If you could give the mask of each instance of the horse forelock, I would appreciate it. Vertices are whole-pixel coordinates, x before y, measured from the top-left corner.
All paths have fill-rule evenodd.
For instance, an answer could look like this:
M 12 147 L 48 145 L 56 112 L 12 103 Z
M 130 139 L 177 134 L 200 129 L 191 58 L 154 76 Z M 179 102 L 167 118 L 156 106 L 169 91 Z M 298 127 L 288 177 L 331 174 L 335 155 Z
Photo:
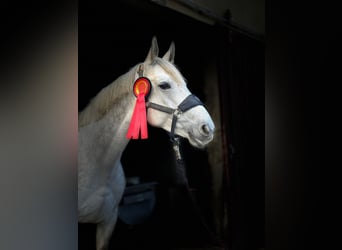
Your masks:
M 161 58 L 158 57 L 153 60 L 152 65 L 158 65 L 173 79 L 175 83 L 179 85 L 183 83 L 186 83 L 186 80 L 182 75 L 177 67 L 173 64 Z

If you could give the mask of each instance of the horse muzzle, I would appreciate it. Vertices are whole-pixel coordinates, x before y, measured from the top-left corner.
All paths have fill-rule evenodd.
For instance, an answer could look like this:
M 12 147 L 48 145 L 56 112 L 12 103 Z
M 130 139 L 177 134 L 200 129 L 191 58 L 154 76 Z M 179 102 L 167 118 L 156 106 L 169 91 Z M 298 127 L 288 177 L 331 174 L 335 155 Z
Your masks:
M 190 144 L 194 146 L 199 148 L 203 148 L 209 143 L 213 140 L 214 136 L 214 132 L 215 128 L 213 124 L 206 123 L 202 123 L 198 126 L 195 126 L 190 130 L 188 134 L 189 136 L 188 141 L 189 139 Z

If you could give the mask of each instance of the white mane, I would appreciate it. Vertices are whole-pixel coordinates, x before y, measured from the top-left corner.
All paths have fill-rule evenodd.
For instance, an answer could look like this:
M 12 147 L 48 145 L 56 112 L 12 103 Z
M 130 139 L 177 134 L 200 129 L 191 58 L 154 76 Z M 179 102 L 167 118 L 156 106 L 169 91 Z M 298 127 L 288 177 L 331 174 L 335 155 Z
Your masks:
M 125 74 L 121 76 L 109 85 L 105 87 L 94 97 L 83 111 L 79 113 L 78 124 L 79 128 L 87 125 L 93 122 L 100 120 L 115 104 L 119 103 L 125 99 L 128 94 L 131 94 L 132 89 L 132 85 L 134 80 L 136 70 L 138 66 L 137 65 L 132 68 Z
M 134 81 L 135 74 L 132 72 L 136 72 L 138 65 L 137 65 L 132 68 L 125 74 L 121 76 L 112 83 L 101 90 L 91 101 L 83 111 L 79 113 L 78 126 L 83 127 L 93 122 L 100 120 L 115 104 L 120 103 L 123 99 L 127 99 L 126 96 L 130 93 L 132 89 L 132 85 Z M 151 64 L 152 66 L 156 64 L 160 66 L 174 79 L 176 83 L 179 83 L 186 79 L 180 74 L 180 73 L 174 64 L 162 59 L 157 57 Z

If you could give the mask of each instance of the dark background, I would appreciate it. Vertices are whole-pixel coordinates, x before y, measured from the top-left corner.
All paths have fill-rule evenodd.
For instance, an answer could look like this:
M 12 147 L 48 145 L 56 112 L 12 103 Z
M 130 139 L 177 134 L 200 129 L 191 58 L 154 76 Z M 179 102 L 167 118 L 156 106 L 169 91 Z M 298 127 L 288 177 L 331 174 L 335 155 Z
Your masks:
M 341 46 L 341 39 L 339 6 L 328 1 L 324 2 L 302 1 L 266 1 L 266 19 L 265 74 L 266 78 L 265 93 L 266 168 L 265 175 L 265 249 L 333 249 L 338 248 L 339 233 L 335 203 L 338 196 L 336 184 L 340 182 L 334 178 L 339 176 L 334 170 L 336 165 L 330 158 L 338 147 L 335 138 L 333 123 L 326 119 L 322 122 L 322 116 L 337 118 L 339 113 L 339 95 Z M 39 246 L 33 249 L 61 249 L 59 243 L 64 242 L 64 249 L 77 249 L 77 229 L 75 225 L 77 221 L 77 198 L 65 200 L 69 192 L 77 188 L 77 171 L 72 173 L 73 182 L 60 177 L 53 182 L 42 181 L 43 177 L 33 176 L 32 180 L 48 194 L 41 196 L 33 191 L 24 192 L 19 186 L 21 180 L 16 178 L 22 174 L 1 166 L 1 176 L 12 184 L 2 189 L 8 197 L 14 197 L 20 202 L 18 206 L 4 202 L 1 207 L 1 215 L 8 207 L 13 215 L 2 220 L 0 244 L 5 244 L 5 249 L 31 249 L 27 238 L 28 234 L 31 241 L 37 242 Z M 37 54 L 29 49 L 33 42 L 38 46 L 49 45 L 41 36 L 53 39 L 60 29 L 68 29 L 62 24 L 69 15 L 71 8 L 60 1 L 57 8 L 48 2 L 30 1 L 3 1 L 1 9 L 1 59 L 2 65 L 1 77 L 6 77 L 7 72 L 14 72 L 18 75 L 22 75 L 30 65 L 30 61 L 23 63 L 23 58 L 27 54 Z M 79 30 L 80 34 L 80 66 L 85 62 L 81 60 L 85 54 L 82 49 L 90 50 L 82 33 L 88 29 L 82 22 L 90 21 L 87 16 L 96 5 L 83 5 L 87 2 L 82 1 L 79 8 L 80 22 Z M 14 86 L 19 89 L 30 84 L 24 81 L 14 82 L 1 81 L 1 93 L 6 101 L 1 107 L 10 108 L 21 102 L 22 98 L 15 95 L 8 104 L 5 97 L 12 93 L 5 87 Z M 68 205 L 68 209 L 61 211 L 57 205 L 54 210 L 46 195 L 53 198 L 56 203 Z M 321 175 L 327 176 L 331 187 L 323 193 Z M 30 169 L 31 159 L 25 159 L 26 163 L 21 166 L 34 174 L 36 169 Z M 37 210 L 28 209 L 32 204 L 37 206 L 37 198 L 39 206 L 45 211 L 45 217 Z M 64 163 L 59 154 L 50 158 L 51 162 Z M 58 190 L 65 186 L 68 192 L 56 195 L 50 188 Z M 322 140 L 321 135 L 323 124 L 329 125 L 329 129 L 324 129 L 326 139 L 331 141 Z M 331 153 L 321 162 L 324 153 L 322 142 Z M 28 223 L 22 220 L 20 214 L 33 219 Z M 81 108 L 88 96 L 83 99 L 79 93 Z M 44 99 L 42 105 L 48 107 L 52 104 Z M 31 147 L 36 147 L 39 143 L 33 138 Z M 55 214 L 62 215 L 68 222 L 62 221 Z M 12 232 L 7 229 L 14 225 L 19 225 Z M 19 117 L 28 113 L 14 113 L 14 116 Z M 114 11 L 110 11 L 112 16 L 122 16 Z M 60 121 L 66 120 L 65 116 L 58 114 Z M 80 67 L 80 78 L 85 73 Z M 45 178 L 52 174 L 43 172 Z M 42 73 L 42 68 L 34 69 Z M 72 163 L 78 160 L 75 155 Z M 66 98 L 70 90 L 66 89 Z M 322 98 L 327 94 L 331 98 Z M 60 103 L 64 103 L 64 99 L 60 98 Z M 47 234 L 42 237 L 42 230 Z M 22 248 L 15 248 L 19 243 Z M 51 135 L 56 132 L 52 128 Z M 25 230 L 19 232 L 18 227 Z M 77 12 L 72 8 L 72 14 Z M 80 79 L 79 87 L 83 85 Z M 64 156 L 69 159 L 69 153 Z M 57 76 L 51 73 L 52 78 Z M 46 128 L 50 130 L 49 123 Z
M 126 176 L 139 175 L 143 181 L 158 181 L 158 186 L 156 211 L 152 219 L 143 225 L 131 228 L 119 221 L 111 241 L 111 246 L 116 249 L 136 249 L 145 248 L 170 249 L 178 247 L 200 247 L 220 245 L 234 249 L 261 249 L 264 245 L 264 46 L 262 42 L 231 31 L 219 24 L 212 26 L 197 21 L 176 12 L 145 1 L 117 1 L 113 5 L 102 1 L 94 3 L 83 1 L 79 7 L 79 111 L 105 86 L 109 84 L 137 63 L 144 60 L 148 52 L 153 35 L 157 36 L 161 57 L 173 40 L 176 45 L 176 63 L 187 80 L 189 89 L 205 103 L 204 82 L 204 74 L 207 60 L 214 58 L 215 66 L 217 68 L 220 96 L 212 96 L 220 99 L 222 127 L 224 131 L 223 135 L 227 144 L 224 149 L 225 166 L 223 195 L 220 201 L 227 211 L 229 218 L 223 235 L 216 235 L 211 200 L 211 179 L 207 151 L 192 148 L 187 141 L 183 141 L 183 154 L 185 158 L 189 183 L 194 192 L 204 225 L 181 188 L 176 185 L 177 178 L 173 156 L 167 134 L 163 130 L 149 127 L 149 141 L 131 141 L 125 151 L 122 160 Z M 79 224 L 79 249 L 93 249 L 95 242 L 95 230 L 94 226 Z M 148 160 L 140 161 L 147 156 Z

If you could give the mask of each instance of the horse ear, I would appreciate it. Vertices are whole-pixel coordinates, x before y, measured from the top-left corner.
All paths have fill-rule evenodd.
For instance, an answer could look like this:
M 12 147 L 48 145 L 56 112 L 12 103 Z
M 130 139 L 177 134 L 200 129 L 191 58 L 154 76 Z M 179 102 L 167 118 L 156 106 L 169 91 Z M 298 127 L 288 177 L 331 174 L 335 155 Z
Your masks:
M 169 49 L 165 54 L 163 57 L 163 59 L 164 59 L 172 63 L 174 63 L 175 53 L 175 46 L 174 42 L 172 42 Z
M 152 38 L 152 42 L 151 47 L 147 56 L 145 60 L 145 62 L 149 62 L 150 63 L 157 57 L 158 57 L 159 50 L 157 40 L 155 36 Z

